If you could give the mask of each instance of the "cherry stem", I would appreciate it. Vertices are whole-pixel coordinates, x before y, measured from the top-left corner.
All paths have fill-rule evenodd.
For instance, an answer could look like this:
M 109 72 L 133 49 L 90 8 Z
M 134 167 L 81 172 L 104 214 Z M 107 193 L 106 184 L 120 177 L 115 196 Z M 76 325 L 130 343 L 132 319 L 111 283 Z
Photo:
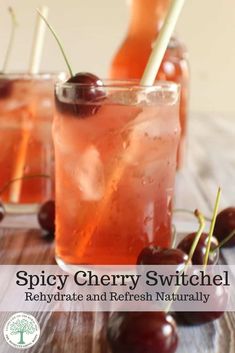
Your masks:
M 215 225 L 217 215 L 219 206 L 219 204 L 221 196 L 221 189 L 219 186 L 218 190 L 214 207 L 212 219 L 210 226 L 209 234 L 208 235 L 208 239 L 205 256 L 204 257 L 203 266 L 204 264 L 204 270 L 206 266 L 207 266 L 210 252 L 211 244 L 212 239 Z
M 189 265 L 193 257 L 194 253 L 199 241 L 205 227 L 205 219 L 203 215 L 197 210 L 195 210 L 194 214 L 197 218 L 199 222 L 199 227 L 197 232 L 190 250 L 188 259 L 186 263 L 186 266 Z
M 12 179 L 5 184 L 0 190 L 0 195 L 4 193 L 12 183 L 22 180 L 25 180 L 35 178 L 50 178 L 50 175 L 42 174 L 36 174 L 34 175 L 29 175 L 17 178 Z
M 174 208 L 173 213 L 185 213 L 195 216 L 195 212 L 193 211 L 181 208 L 177 209 L 175 209 Z M 205 221 L 211 222 L 211 218 L 204 216 Z
M 174 248 L 176 243 L 176 239 L 177 233 L 176 227 L 173 223 L 172 228 L 173 233 L 172 236 L 172 246 L 170 247 Z
M 197 232 L 190 250 L 188 259 L 185 264 L 183 268 L 180 272 L 181 275 L 185 270 L 186 272 L 188 268 L 191 263 L 192 258 L 199 241 L 202 233 L 205 227 L 205 219 L 203 215 L 197 210 L 195 210 L 194 214 L 197 218 L 199 222 L 199 227 Z M 164 309 L 165 313 L 168 313 L 173 303 L 173 301 L 170 301 L 165 310 Z M 178 291 L 180 287 L 181 286 L 176 286 L 174 292 L 172 293 L 176 294 Z
M 235 236 L 235 230 L 233 230 L 228 236 L 217 245 L 214 249 L 210 251 L 212 254 L 217 250 L 224 246 L 225 244 Z
M 73 72 L 66 55 L 64 49 L 58 36 L 52 27 L 47 20 L 42 14 L 39 10 L 40 9 L 36 9 L 36 10 L 49 29 L 54 37 L 60 49 L 67 66 L 68 69 L 71 77 L 73 77 Z
M 11 6 L 10 8 L 9 6 L 8 10 L 11 17 L 11 31 L 8 45 L 2 69 L 3 73 L 5 72 L 8 64 L 10 55 L 12 50 L 15 34 L 15 30 L 18 24 L 16 18 L 15 14 Z

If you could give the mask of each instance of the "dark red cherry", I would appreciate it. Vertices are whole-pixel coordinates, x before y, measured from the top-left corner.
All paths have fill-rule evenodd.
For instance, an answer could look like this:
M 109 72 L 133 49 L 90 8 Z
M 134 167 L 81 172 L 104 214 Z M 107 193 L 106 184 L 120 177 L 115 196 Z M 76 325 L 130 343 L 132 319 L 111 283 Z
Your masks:
M 0 201 L 0 222 L 4 219 L 6 212 L 4 207 L 2 203 Z
M 224 311 L 212 312 L 208 312 L 204 311 L 206 312 L 180 312 L 176 314 L 176 320 L 179 325 L 186 325 L 193 326 L 205 324 L 209 322 L 213 321 L 221 317 L 224 313 Z
M 234 231 L 235 231 L 235 207 L 229 207 L 220 212 L 217 216 L 215 225 L 214 232 L 215 237 L 219 240 L 219 242 L 223 241 L 228 235 Z M 231 247 L 235 246 L 235 236 L 229 240 L 225 245 L 224 243 L 224 247 Z
M 6 98 L 11 94 L 12 88 L 12 81 L 5 78 L 1 78 L 1 73 L 0 75 L 0 99 L 2 99 Z
M 206 252 L 208 238 L 208 234 L 204 232 L 201 236 L 199 241 L 192 258 L 192 264 L 195 265 L 203 265 L 204 259 Z M 187 254 L 189 254 L 190 251 L 192 246 L 195 239 L 196 233 L 190 233 L 192 234 L 188 234 L 178 245 L 177 248 L 181 250 Z M 208 260 L 208 265 L 211 265 L 217 263 L 219 255 L 219 250 L 213 251 L 218 244 L 217 238 L 213 237 L 212 238 L 211 245 L 211 249 Z
M 56 105 L 59 110 L 63 113 L 68 113 L 83 118 L 95 114 L 100 107 L 100 103 L 105 97 L 105 92 L 102 81 L 96 76 L 90 73 L 77 73 L 72 77 L 68 79 L 67 83 L 69 84 L 73 83 L 75 85 L 68 85 L 66 88 L 66 83 L 63 88 L 56 88 Z
M 163 312 L 133 312 L 119 313 L 117 312 L 112 315 L 109 321 L 107 336 L 112 353 L 173 353 L 177 350 L 178 338 L 175 321 L 171 315 Z
M 208 311 L 201 312 L 197 311 L 193 312 L 179 312 L 175 313 L 174 317 L 175 317 L 178 324 L 187 325 L 199 325 L 207 323 L 215 320 L 219 318 L 223 315 L 227 305 L 228 301 L 228 294 L 226 290 L 225 290 L 223 286 L 214 286 L 210 287 L 207 287 L 207 290 L 211 297 L 210 300 L 214 300 L 213 301 L 211 305 L 212 307 L 216 308 L 217 311 L 213 311 L 207 312 Z
M 183 264 L 182 265 L 186 263 L 188 259 L 188 255 L 181 250 L 179 249 L 173 249 L 163 248 L 155 246 L 150 246 L 145 248 L 144 248 L 139 255 L 137 261 L 137 265 L 179 265 Z
M 38 213 L 38 220 L 39 224 L 44 231 L 47 232 L 44 234 L 49 236 L 47 237 L 51 237 L 54 235 L 55 231 L 55 202 L 52 200 L 50 200 L 41 205 L 41 206 Z

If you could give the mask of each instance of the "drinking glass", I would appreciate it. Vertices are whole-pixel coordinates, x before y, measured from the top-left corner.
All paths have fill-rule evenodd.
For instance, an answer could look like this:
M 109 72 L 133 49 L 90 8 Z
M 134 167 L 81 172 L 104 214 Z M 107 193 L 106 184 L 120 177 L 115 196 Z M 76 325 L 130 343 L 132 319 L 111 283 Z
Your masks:
M 152 244 L 164 247 L 170 246 L 172 239 L 171 222 L 177 150 L 180 136 L 179 109 L 179 87 L 176 83 L 158 82 L 153 86 L 141 86 L 138 81 L 104 81 L 102 85 L 92 85 L 72 83 L 57 83 L 55 91 L 56 100 L 53 133 L 55 152 L 56 199 L 56 260 L 62 266 L 89 264 L 135 264 L 139 253 L 144 247 Z
M 29 210 L 32 204 L 40 204 L 46 200 L 54 197 L 54 156 L 51 132 L 51 128 L 53 117 L 54 95 L 54 81 L 64 79 L 65 74 L 40 74 L 36 75 L 23 73 L 21 74 L 1 74 L 0 79 L 0 139 L 1 143 L 0 158 L 0 198 L 5 203 L 7 208 L 19 209 L 19 206 L 29 206 Z

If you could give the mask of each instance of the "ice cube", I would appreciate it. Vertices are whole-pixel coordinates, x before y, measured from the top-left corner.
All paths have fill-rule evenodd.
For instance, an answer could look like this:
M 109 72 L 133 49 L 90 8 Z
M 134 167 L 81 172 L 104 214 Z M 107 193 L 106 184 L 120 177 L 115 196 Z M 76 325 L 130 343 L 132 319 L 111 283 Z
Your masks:
M 149 107 L 144 108 L 142 112 L 137 115 L 130 123 L 125 126 L 126 134 L 123 133 L 125 146 L 128 146 L 123 154 L 123 160 L 127 163 L 135 165 L 144 162 L 151 162 L 159 158 L 164 158 L 168 150 L 173 144 L 179 133 L 179 125 L 170 107 L 167 110 L 163 107 Z
M 93 201 L 98 201 L 103 197 L 105 189 L 104 174 L 103 165 L 100 156 L 99 152 L 94 146 L 90 146 L 85 150 L 80 159 L 77 170 L 76 177 L 81 193 L 82 200 Z
M 149 141 L 154 139 L 152 138 L 157 135 L 158 132 L 156 128 L 155 116 L 152 117 L 146 116 L 146 112 L 142 111 L 142 112 L 138 114 L 134 120 L 130 123 L 128 127 L 129 131 L 126 135 L 127 137 L 126 144 L 127 148 L 123 154 L 123 159 L 126 163 L 131 164 L 136 164 L 140 163 L 143 158 L 144 157 L 151 152 L 150 144 L 154 144 Z

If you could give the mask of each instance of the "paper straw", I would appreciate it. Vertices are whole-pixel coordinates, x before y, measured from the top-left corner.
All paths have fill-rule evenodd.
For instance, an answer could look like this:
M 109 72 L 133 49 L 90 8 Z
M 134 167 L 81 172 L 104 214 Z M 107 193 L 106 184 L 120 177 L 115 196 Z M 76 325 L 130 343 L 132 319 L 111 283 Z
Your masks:
M 185 0 L 173 0 L 168 12 L 167 16 L 156 41 L 151 54 L 142 78 L 140 83 L 143 85 L 153 85 L 160 66 L 171 37 L 175 28 L 176 23 L 181 11 L 184 4 Z M 125 153 L 131 152 L 127 150 L 123 154 L 121 159 L 122 161 L 113 171 L 111 176 L 108 181 L 105 194 L 99 205 L 97 210 L 95 219 L 91 219 L 89 223 L 83 227 L 83 234 L 85 234 L 79 243 L 78 256 L 83 256 L 83 255 L 94 232 L 99 224 L 101 224 L 109 206 L 111 197 L 113 196 L 114 185 L 118 185 L 125 171 L 126 167 L 124 161 L 125 157 Z M 136 134 L 135 127 L 129 135 L 130 146 L 133 150 L 137 147 L 132 143 L 133 138 Z
M 46 28 L 45 23 L 44 23 L 39 15 L 37 15 L 36 25 L 35 28 L 33 40 L 33 44 L 30 59 L 29 72 L 32 74 L 36 74 L 39 72 L 44 43 Z M 40 12 L 46 19 L 48 16 L 49 8 L 46 6 L 41 6 L 40 8 Z
M 6 72 L 9 61 L 10 56 L 11 54 L 14 41 L 15 36 L 15 32 L 16 28 L 18 25 L 14 11 L 12 7 L 9 7 L 8 10 L 11 17 L 11 30 L 10 37 L 6 53 L 5 58 L 3 65 L 2 72 L 4 73 Z
M 170 6 L 168 13 L 161 30 L 154 45 L 152 52 L 149 59 L 140 83 L 143 85 L 153 85 L 155 81 L 158 72 L 164 56 L 171 37 L 175 28 L 177 21 L 183 7 L 185 0 L 173 0 Z
M 15 203 L 19 202 L 22 186 L 22 178 L 23 178 L 26 159 L 28 148 L 29 141 L 33 127 L 33 123 L 35 118 L 35 108 L 32 103 L 29 109 L 29 115 L 23 119 L 21 128 L 22 136 L 20 141 L 16 160 L 15 167 L 12 177 L 12 179 L 20 179 L 13 183 L 10 189 L 10 194 L 9 198 L 11 202 Z M 39 72 L 42 54 L 45 35 L 45 30 L 46 26 L 38 14 L 35 29 L 33 40 L 32 52 L 31 54 L 29 72 L 32 74 L 36 74 Z M 49 10 L 47 6 L 41 6 L 40 11 L 47 18 Z
M 20 197 L 22 186 L 22 179 L 23 177 L 26 158 L 28 147 L 29 140 L 30 136 L 30 128 L 33 128 L 28 126 L 28 123 L 29 119 L 33 120 L 33 119 L 32 115 L 28 116 L 28 113 L 27 116 L 23 116 L 23 119 L 21 128 L 22 136 L 19 143 L 19 149 L 16 157 L 12 179 L 18 179 L 14 182 L 13 182 L 10 188 L 9 198 L 12 203 L 18 203 L 20 199 Z

